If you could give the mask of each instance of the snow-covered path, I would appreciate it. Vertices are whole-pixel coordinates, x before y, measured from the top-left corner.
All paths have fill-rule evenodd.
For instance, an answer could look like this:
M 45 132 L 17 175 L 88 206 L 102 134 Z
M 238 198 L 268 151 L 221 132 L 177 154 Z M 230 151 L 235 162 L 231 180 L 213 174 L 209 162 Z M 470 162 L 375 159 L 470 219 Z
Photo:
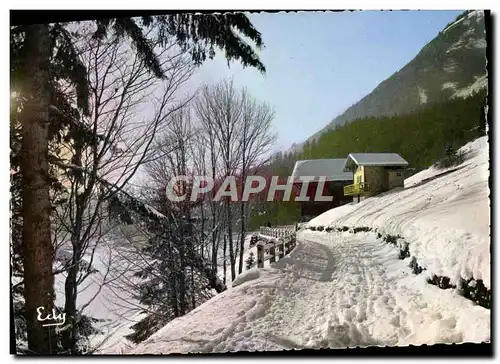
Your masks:
M 377 240 L 373 233 L 351 234 L 305 233 L 306 237 L 294 254 L 276 264 L 275 268 L 282 268 L 285 276 L 275 293 L 269 308 L 261 318 L 249 322 L 244 329 L 216 347 L 216 351 L 243 350 L 252 346 L 258 350 L 273 350 L 286 348 L 366 346 L 371 345 L 401 345 L 443 342 L 460 342 L 474 338 L 463 338 L 463 332 L 478 321 L 472 318 L 476 315 L 482 326 L 488 328 L 489 316 L 488 310 L 468 302 L 451 291 L 447 292 L 431 286 L 411 275 L 407 259 L 404 263 L 398 259 L 398 250 Z
M 419 345 L 425 343 L 490 341 L 490 312 L 460 296 L 453 290 L 442 290 L 426 283 L 424 273 L 418 276 L 412 275 L 407 260 L 398 260 L 398 249 L 379 240 L 374 233 L 331 233 L 306 231 L 300 234 L 298 245 L 289 256 L 272 265 L 272 269 L 250 270 L 239 277 L 232 289 L 205 303 L 189 314 L 170 323 L 135 349 L 132 353 L 207 352 L 282 350 L 296 348 L 339 348 L 376 345 Z

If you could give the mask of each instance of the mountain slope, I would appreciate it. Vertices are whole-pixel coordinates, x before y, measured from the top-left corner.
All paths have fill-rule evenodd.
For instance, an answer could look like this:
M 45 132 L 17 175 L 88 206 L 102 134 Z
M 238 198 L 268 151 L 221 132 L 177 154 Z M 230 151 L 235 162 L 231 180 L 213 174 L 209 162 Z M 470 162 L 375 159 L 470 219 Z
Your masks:
M 324 128 L 313 135 L 308 140 L 315 139 L 325 131 L 332 129 L 337 125 L 341 125 L 348 121 L 371 116 L 386 116 L 410 113 L 426 105 L 438 103 L 453 97 L 463 97 L 468 95 L 471 91 L 486 87 L 487 80 L 485 76 L 486 58 L 486 46 L 484 16 L 483 11 L 464 12 L 456 21 L 449 25 L 421 50 L 416 57 L 401 69 L 379 84 L 373 91 L 336 118 Z M 296 145 L 291 148 L 297 151 L 301 146 Z
M 400 234 L 410 243 L 409 250 L 427 270 L 415 275 L 409 266 L 410 258 L 400 259 L 398 248 L 386 243 L 374 232 L 336 232 L 304 231 L 298 234 L 298 244 L 291 254 L 268 268 L 247 270 L 233 282 L 233 287 L 209 300 L 184 316 L 174 320 L 126 354 L 148 354 L 282 350 L 308 348 L 336 348 L 373 346 L 399 346 L 441 343 L 490 342 L 491 311 L 460 295 L 457 289 L 441 289 L 426 282 L 432 274 L 445 274 L 454 282 L 459 279 L 479 278 L 490 288 L 488 185 L 488 144 L 485 136 L 462 147 L 468 158 L 457 170 L 441 176 L 433 167 L 406 180 L 406 189 L 367 199 L 363 203 L 346 205 L 330 210 L 310 222 L 308 226 L 346 225 L 375 227 L 387 234 Z

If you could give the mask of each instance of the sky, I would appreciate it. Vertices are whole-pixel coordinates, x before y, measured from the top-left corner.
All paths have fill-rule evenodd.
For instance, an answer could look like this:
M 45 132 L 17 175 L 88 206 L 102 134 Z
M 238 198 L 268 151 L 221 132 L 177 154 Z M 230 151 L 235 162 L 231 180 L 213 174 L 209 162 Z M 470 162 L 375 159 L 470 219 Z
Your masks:
M 269 103 L 275 110 L 274 130 L 278 136 L 274 151 L 287 150 L 295 143 L 300 143 L 325 126 L 333 119 L 370 92 L 380 83 L 402 67 L 417 55 L 419 51 L 463 10 L 451 11 L 371 11 L 337 12 L 262 13 L 248 14 L 252 24 L 261 32 L 265 48 L 258 53 L 267 70 L 265 75 L 252 68 L 244 68 L 238 63 L 232 62 L 229 67 L 226 59 L 220 54 L 213 60 L 206 61 L 191 81 L 197 84 L 214 83 L 231 76 L 237 86 L 245 86 L 256 99 Z

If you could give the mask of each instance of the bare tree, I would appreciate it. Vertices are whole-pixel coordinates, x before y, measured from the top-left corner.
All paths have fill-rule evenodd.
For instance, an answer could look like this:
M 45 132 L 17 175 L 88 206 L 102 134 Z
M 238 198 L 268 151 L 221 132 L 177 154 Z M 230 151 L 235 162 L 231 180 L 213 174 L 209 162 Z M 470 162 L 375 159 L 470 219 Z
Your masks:
M 271 124 L 274 114 L 271 108 L 265 103 L 259 103 L 249 95 L 248 91 L 244 88 L 239 90 L 235 87 L 233 80 L 227 79 L 213 86 L 204 86 L 200 91 L 195 103 L 195 110 L 202 127 L 209 148 L 212 168 L 212 175 L 216 180 L 216 167 L 219 166 L 221 172 L 220 177 L 239 175 L 243 184 L 250 170 L 256 168 L 269 151 L 275 137 L 271 130 Z M 240 214 L 238 221 L 240 225 L 239 243 L 235 244 L 233 237 L 235 219 L 234 214 L 238 205 L 225 198 L 224 205 L 224 221 L 226 232 L 223 236 L 223 243 L 224 275 L 226 270 L 225 262 L 226 258 L 226 245 L 229 249 L 229 259 L 231 266 L 231 279 L 234 280 L 236 276 L 236 258 L 239 252 L 240 259 L 239 272 L 242 271 L 245 230 L 247 215 L 245 211 L 247 204 L 242 202 L 239 206 Z M 212 212 L 213 223 L 215 224 L 216 214 Z M 212 243 L 215 248 L 215 236 Z
M 208 151 L 205 142 L 205 136 L 201 128 L 196 128 L 193 137 L 193 144 L 190 153 L 193 164 L 193 173 L 199 176 L 207 176 L 208 172 L 207 165 L 207 160 L 206 156 Z M 204 193 L 203 195 L 199 197 L 200 201 L 199 209 L 198 213 L 199 213 L 201 223 L 200 230 L 200 254 L 204 259 L 208 241 L 206 238 L 206 222 L 207 220 L 205 208 L 211 202 Z
M 208 86 L 203 86 L 199 92 L 198 96 L 195 100 L 194 107 L 197 118 L 200 124 L 200 130 L 199 137 L 203 143 L 201 153 L 206 156 L 207 162 L 207 176 L 216 181 L 223 177 L 223 172 L 220 165 L 221 148 L 218 142 L 217 134 L 213 124 L 214 115 L 216 109 L 213 103 L 212 89 Z M 215 189 L 213 189 L 210 198 L 206 199 L 210 212 L 210 224 L 212 271 L 217 274 L 219 245 L 222 229 L 221 219 L 223 211 L 220 207 L 219 203 L 214 201 L 215 193 Z M 225 253 L 226 249 L 224 247 L 223 264 L 223 280 L 226 284 L 226 270 Z
M 172 177 L 182 175 L 187 176 L 191 174 L 191 170 L 189 163 L 190 152 L 192 148 L 193 129 L 191 125 L 190 112 L 189 108 L 185 108 L 177 111 L 171 115 L 168 130 L 161 140 L 156 151 L 160 156 L 144 166 L 150 178 L 155 182 L 157 190 L 163 193 Z M 179 252 L 179 268 L 175 277 L 169 284 L 173 285 L 172 292 L 178 292 L 179 297 L 176 295 L 171 305 L 175 308 L 175 316 L 183 315 L 187 312 L 186 301 L 186 274 L 185 270 L 186 264 L 186 251 L 191 252 L 194 248 L 192 239 L 188 237 L 186 239 L 181 235 L 181 240 L 178 246 Z M 184 200 L 166 207 L 172 210 L 183 218 L 190 219 L 192 214 L 192 205 L 189 196 Z M 177 308 L 177 301 L 179 304 Z
M 180 175 L 190 176 L 194 173 L 195 163 L 193 156 L 198 135 L 191 124 L 189 108 L 178 111 L 170 116 L 167 130 L 155 146 L 155 151 L 163 157 L 152 160 L 144 166 L 152 186 L 150 190 L 148 211 L 155 207 L 156 214 L 161 214 L 167 222 L 167 225 L 150 224 L 145 234 L 147 241 L 131 261 L 136 263 L 133 268 L 141 278 L 148 278 L 140 283 L 129 280 L 120 284 L 129 290 L 139 292 L 140 299 L 147 307 L 147 315 L 133 326 L 135 332 L 129 337 L 135 341 L 141 341 L 164 324 L 174 318 L 183 315 L 210 297 L 209 288 L 221 289 L 221 285 L 216 283 L 217 277 L 210 268 L 207 273 L 200 250 L 203 245 L 203 226 L 199 232 L 200 225 L 197 213 L 202 201 L 190 201 L 191 184 L 187 183 L 180 192 L 187 195 L 187 200 L 174 202 L 166 199 L 166 188 L 172 177 Z
M 225 80 L 214 86 L 205 86 L 201 91 L 196 108 L 198 116 L 207 129 L 210 130 L 209 138 L 215 143 L 217 143 L 220 154 L 220 164 L 222 168 L 222 178 L 233 175 L 236 170 L 238 165 L 239 153 L 237 141 L 238 126 L 242 117 L 241 100 L 232 80 Z M 226 234 L 223 235 L 223 262 L 224 280 L 226 269 L 226 254 L 227 246 L 229 249 L 229 257 L 231 268 L 231 277 L 233 281 L 236 276 L 235 263 L 236 254 L 233 239 L 233 218 L 231 202 L 227 197 L 224 200 Z
M 246 89 L 241 89 L 242 107 L 242 115 L 240 131 L 238 140 L 241 158 L 241 178 L 244 184 L 249 173 L 253 169 L 255 172 L 261 164 L 265 161 L 264 157 L 268 156 L 272 146 L 276 139 L 276 135 L 272 131 L 272 121 L 274 118 L 274 112 L 268 104 L 264 103 L 259 103 L 250 95 Z M 247 208 L 247 202 L 242 199 L 240 205 L 240 235 L 239 258 L 239 266 L 238 273 L 242 273 L 244 261 L 243 262 L 244 244 L 246 233 L 246 220 L 248 219 Z
M 83 117 L 79 122 L 91 131 L 90 135 L 74 133 L 67 138 L 65 155 L 54 156 L 52 162 L 62 168 L 68 187 L 68 202 L 62 210 L 55 214 L 55 224 L 66 226 L 70 236 L 71 259 L 66 261 L 62 270 L 66 271 L 65 290 L 65 310 L 72 325 L 64 334 L 64 341 L 67 349 L 74 353 L 76 345 L 77 321 L 82 312 L 77 309 L 78 286 L 93 272 L 92 267 L 95 249 L 106 234 L 102 229 L 107 216 L 104 204 L 113 194 L 124 189 L 141 165 L 159 156 L 151 148 L 157 136 L 165 132 L 170 116 L 190 102 L 188 97 L 179 98 L 182 87 L 192 74 L 194 69 L 184 52 L 173 43 L 162 48 L 158 55 L 167 78 L 159 80 L 146 68 L 145 59 L 131 49 L 129 44 L 114 37 L 95 39 L 88 35 L 80 45 L 82 52 L 81 56 L 88 69 L 88 80 L 91 95 L 90 100 L 91 112 L 89 117 Z M 82 265 L 85 255 L 90 255 L 88 264 Z

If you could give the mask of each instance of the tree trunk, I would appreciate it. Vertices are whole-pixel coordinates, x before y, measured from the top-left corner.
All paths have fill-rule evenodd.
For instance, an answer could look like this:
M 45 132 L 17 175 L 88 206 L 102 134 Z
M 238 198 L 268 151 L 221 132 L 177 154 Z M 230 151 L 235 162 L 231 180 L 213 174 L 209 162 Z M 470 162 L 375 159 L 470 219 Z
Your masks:
M 200 231 L 201 229 L 200 248 L 200 254 L 202 258 L 205 258 L 204 254 L 205 252 L 204 248 L 205 242 L 205 222 L 204 205 L 204 201 L 203 201 L 200 207 L 201 209 L 201 224 Z
M 216 241 L 215 224 L 215 220 L 212 221 L 214 221 L 212 225 L 212 253 L 211 251 L 212 268 L 213 274 L 217 274 L 217 261 L 218 245 Z M 213 219 L 215 219 L 215 216 L 213 216 Z
M 63 345 L 65 350 L 72 355 L 78 354 L 77 349 L 77 319 L 78 274 L 82 257 L 82 232 L 83 226 L 84 210 L 87 204 L 87 196 L 91 190 L 86 189 L 84 193 L 80 194 L 76 193 L 75 204 L 75 214 L 71 236 L 72 250 L 73 248 L 71 266 L 68 272 L 65 282 L 65 302 L 64 311 L 67 317 L 67 329 L 63 335 Z M 81 158 L 82 154 L 82 146 L 76 145 L 75 150 L 75 154 L 73 158 L 74 164 L 80 167 L 82 166 Z M 74 187 L 78 191 L 80 186 L 84 187 L 81 174 L 76 174 Z M 89 186 L 90 189 L 93 187 Z
M 226 283 L 226 269 L 227 267 L 226 263 L 226 259 L 227 241 L 226 234 L 223 234 L 223 280 L 224 286 Z
M 185 259 L 185 246 L 186 242 L 184 239 L 184 235 L 186 232 L 186 222 L 183 220 L 181 220 L 180 225 L 181 229 L 180 234 L 180 243 L 178 248 L 179 250 L 179 268 L 177 278 L 178 276 L 179 298 L 179 315 L 182 316 L 186 313 L 186 294 Z
M 49 195 L 48 135 L 49 117 L 49 67 L 50 45 L 48 25 L 44 24 L 27 26 L 25 45 L 30 54 L 26 59 L 26 95 L 28 99 L 21 114 L 22 128 L 22 148 L 20 169 L 22 176 L 22 194 L 23 200 L 22 217 L 23 221 L 22 240 L 24 252 L 24 286 L 27 330 L 29 350 L 35 354 L 47 354 L 54 353 L 56 348 L 52 333 L 37 320 L 37 308 L 42 306 L 45 314 L 52 312 L 54 297 L 54 279 L 52 271 L 53 257 L 53 248 L 51 238 L 50 221 L 51 207 Z
M 169 271 L 172 273 L 169 280 L 170 288 L 169 302 L 173 312 L 174 317 L 178 317 L 179 315 L 177 295 L 176 281 L 175 277 L 177 268 L 174 259 L 174 255 L 172 249 L 172 244 L 169 240 L 167 247 L 168 250 L 167 255 L 167 260 L 169 267 Z
M 193 264 L 204 273 L 204 275 L 208 278 L 210 286 L 214 289 L 215 289 L 217 293 L 221 293 L 227 289 L 225 283 L 221 282 L 221 281 L 217 275 L 213 273 L 213 271 L 210 266 L 206 265 L 204 260 L 199 257 L 200 256 L 196 256 L 194 257 L 193 258 Z
M 240 246 L 239 259 L 240 257 L 239 266 L 239 274 L 241 274 L 243 270 L 243 255 L 244 251 L 245 231 L 245 203 L 243 200 L 241 203 L 241 217 L 240 215 L 241 221 L 241 231 L 240 242 Z
M 234 246 L 232 232 L 233 234 L 232 227 L 232 218 L 231 207 L 229 199 L 228 198 L 226 207 L 227 209 L 227 221 L 228 225 L 227 226 L 229 245 L 230 264 L 231 270 L 231 280 L 232 282 L 236 278 L 235 261 Z
M 64 311 L 66 314 L 66 319 L 68 326 L 63 335 L 63 344 L 66 351 L 70 354 L 76 354 L 76 336 L 77 332 L 76 327 L 76 311 L 77 289 L 78 260 L 73 259 L 71 268 L 67 271 L 67 277 L 65 281 L 65 302 Z
M 196 309 L 195 291 L 195 286 L 194 271 L 191 266 L 191 292 L 192 290 L 191 305 L 192 305 L 191 309 L 192 311 L 195 307 Z M 203 255 L 202 258 L 203 260 Z
M 217 215 L 216 214 L 216 206 L 213 200 L 215 193 L 212 189 L 212 198 L 210 202 L 211 209 L 212 213 L 212 270 L 214 275 L 218 274 L 217 273 L 217 257 L 219 245 L 217 241 L 219 237 L 215 230 L 217 225 L 216 220 Z M 212 162 L 212 178 L 215 179 L 215 162 L 214 160 L 213 149 L 211 154 Z

